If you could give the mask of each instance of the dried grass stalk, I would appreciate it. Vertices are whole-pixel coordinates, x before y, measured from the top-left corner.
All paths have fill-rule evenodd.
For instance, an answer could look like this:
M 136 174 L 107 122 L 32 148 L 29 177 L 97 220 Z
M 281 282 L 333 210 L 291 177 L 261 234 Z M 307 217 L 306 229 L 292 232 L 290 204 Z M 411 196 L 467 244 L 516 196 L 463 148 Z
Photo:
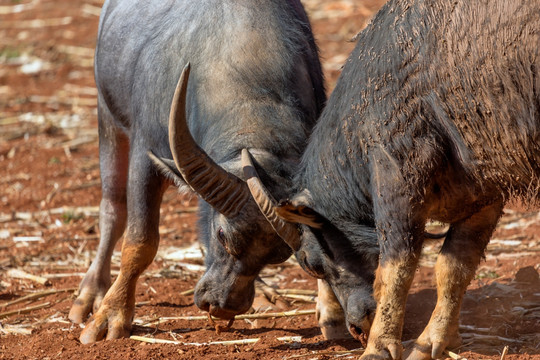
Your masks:
M 4 21 L 0 24 L 0 28 L 13 28 L 17 29 L 32 28 L 37 28 L 68 25 L 73 21 L 73 17 L 67 16 L 69 17 L 46 19 L 23 20 L 11 21 Z
M 505 356 L 507 355 L 509 348 L 508 346 L 504 346 L 501 356 L 501 360 L 505 360 Z
M 15 326 L 6 324 L 4 325 L 0 325 L 0 334 L 4 334 L 27 335 L 31 335 L 32 333 L 32 329 L 26 328 L 27 327 Z
M 289 357 L 286 357 L 285 360 L 309 357 L 320 357 L 318 356 L 326 357 L 330 356 L 339 357 L 350 355 L 361 355 L 363 354 L 365 350 L 360 348 L 356 349 L 348 350 L 341 350 L 333 351 L 329 350 L 323 351 L 315 351 L 305 354 L 294 355 Z
M 130 336 L 130 339 L 147 343 L 156 344 L 171 344 L 187 346 L 188 345 L 194 346 L 217 345 L 242 345 L 251 344 L 255 343 L 261 339 L 259 338 L 245 339 L 238 340 L 224 341 L 218 341 L 203 343 L 189 343 L 171 340 L 151 338 L 147 337 L 139 336 Z
M 0 15 L 5 15 L 10 14 L 19 13 L 23 11 L 28 10 L 32 8 L 36 5 L 38 1 L 36 0 L 32 0 L 31 2 L 22 4 L 10 5 L 6 5 L 0 6 Z
M 296 302 L 315 303 L 316 303 L 316 296 L 306 295 L 288 294 L 286 295 L 282 295 L 283 297 L 295 300 Z
M 14 310 L 6 312 L 0 313 L 0 319 L 14 315 L 18 315 L 32 312 L 33 311 L 49 307 L 51 306 L 51 302 L 47 302 L 42 304 L 24 308 L 22 309 Z
M 518 343 L 522 343 L 522 341 L 517 339 L 506 338 L 504 337 L 493 335 L 484 335 L 472 333 L 463 333 L 460 335 L 464 338 L 470 339 L 475 341 L 476 342 L 480 341 L 487 342 L 497 343 L 504 342 Z
M 283 312 L 270 312 L 266 313 L 244 314 L 235 316 L 234 320 L 251 319 L 265 319 L 272 318 L 289 317 L 307 315 L 311 315 L 315 314 L 315 309 L 311 309 L 307 310 L 295 310 Z M 190 316 L 168 317 L 160 317 L 159 319 L 146 323 L 142 326 L 149 326 L 157 324 L 164 321 L 170 321 L 181 320 L 190 321 L 207 320 L 209 315 L 201 315 L 199 316 Z
M 296 295 L 313 296 L 317 296 L 318 294 L 319 293 L 315 290 L 299 289 L 278 289 L 276 290 L 279 294 L 284 295 Z
M 99 7 L 88 4 L 84 4 L 81 9 L 83 13 L 99 17 L 101 12 L 101 8 Z
M 63 207 L 40 211 L 32 212 L 16 212 L 13 214 L 6 214 L 0 213 L 0 222 L 8 222 L 20 220 L 27 221 L 35 219 L 39 219 L 44 217 L 52 215 L 73 214 L 74 216 L 97 217 L 99 216 L 99 206 L 88 206 L 86 207 Z
M 451 351 L 447 350 L 445 350 L 444 353 L 445 354 L 451 358 L 455 360 L 467 360 L 467 359 Z
M 180 295 L 185 296 L 193 295 L 195 290 L 194 288 L 192 289 L 191 289 L 181 292 Z
M 30 274 L 18 269 L 9 269 L 7 273 L 8 276 L 14 278 L 27 279 L 38 283 L 44 285 L 48 285 L 50 284 L 49 280 L 43 277 L 38 276 Z
M 306 315 L 312 315 L 316 313 L 315 309 L 310 309 L 308 310 L 296 310 L 281 312 L 256 313 L 252 314 L 243 314 L 235 316 L 235 319 L 239 320 L 244 319 L 266 319 L 271 318 L 290 317 Z
M 68 292 L 73 292 L 77 290 L 77 288 L 70 288 L 66 289 L 52 289 L 44 291 L 33 293 L 14 300 L 1 305 L 0 306 L 4 308 L 15 304 L 30 300 L 36 300 L 45 296 L 46 296 L 59 293 Z

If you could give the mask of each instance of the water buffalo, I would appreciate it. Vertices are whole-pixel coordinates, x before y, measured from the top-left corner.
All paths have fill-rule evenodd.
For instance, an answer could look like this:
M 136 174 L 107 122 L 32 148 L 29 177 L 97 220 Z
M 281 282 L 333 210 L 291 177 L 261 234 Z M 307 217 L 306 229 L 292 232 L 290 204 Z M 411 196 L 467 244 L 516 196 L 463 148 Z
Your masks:
M 403 356 L 401 338 L 406 300 L 425 237 L 424 230 L 427 221 L 432 218 L 450 225 L 436 264 L 438 302 L 425 330 L 405 352 L 408 359 L 439 358 L 445 348 L 459 344 L 458 320 L 461 301 L 479 263 L 507 200 L 515 196 L 537 205 L 540 185 L 540 2 L 533 0 L 452 1 L 390 0 L 362 33 L 312 134 L 293 183 L 296 187 L 287 201 L 276 204 L 256 177 L 248 151 L 244 151 L 245 170 L 253 195 L 268 218 L 289 221 L 281 234 L 296 252 L 299 261 L 310 274 L 327 280 L 344 309 L 353 334 L 360 338 L 370 333 L 363 359 L 399 359 Z
M 91 311 L 95 312 L 80 337 L 84 344 L 104 338 L 113 339 L 129 335 L 134 311 L 136 281 L 155 256 L 159 241 L 159 208 L 165 189 L 172 184 L 197 193 L 201 199 L 199 213 L 200 237 L 206 248 L 207 271 L 198 283 L 195 294 L 195 304 L 213 315 L 227 319 L 250 308 L 254 293 L 254 280 L 265 264 L 281 262 L 290 256 L 291 250 L 277 235 L 266 219 L 259 212 L 242 177 L 240 154 L 243 147 L 251 148 L 264 178 L 275 196 L 285 196 L 284 189 L 291 185 L 291 176 L 307 143 L 307 138 L 326 101 L 318 53 L 307 17 L 299 0 L 252 1 L 248 0 L 173 0 L 159 1 L 107 0 L 101 12 L 95 59 L 95 75 L 98 92 L 99 144 L 102 191 L 100 210 L 101 237 L 96 257 L 81 283 L 79 294 L 69 314 L 71 320 L 81 324 Z M 110 272 L 112 250 L 126 228 L 119 275 L 111 287 Z M 180 75 L 187 62 L 193 70 L 189 76 L 189 67 Z

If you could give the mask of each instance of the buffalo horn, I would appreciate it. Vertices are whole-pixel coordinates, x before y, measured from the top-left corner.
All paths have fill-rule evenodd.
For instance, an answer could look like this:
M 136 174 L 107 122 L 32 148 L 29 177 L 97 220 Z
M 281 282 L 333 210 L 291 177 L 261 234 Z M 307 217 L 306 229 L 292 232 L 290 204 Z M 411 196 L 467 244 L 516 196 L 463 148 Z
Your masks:
M 225 216 L 231 218 L 238 215 L 248 200 L 250 195 L 243 181 L 217 165 L 199 146 L 193 138 L 188 128 L 186 118 L 186 96 L 190 67 L 189 62 L 183 70 L 174 94 L 169 117 L 169 139 L 171 150 L 175 164 L 188 185 L 216 210 Z
M 285 221 L 279 217 L 275 210 L 276 203 L 272 196 L 263 185 L 252 162 L 251 155 L 247 149 L 242 149 L 242 164 L 245 178 L 252 196 L 261 211 L 278 235 L 296 252 L 300 246 L 300 239 L 297 227 L 294 225 Z

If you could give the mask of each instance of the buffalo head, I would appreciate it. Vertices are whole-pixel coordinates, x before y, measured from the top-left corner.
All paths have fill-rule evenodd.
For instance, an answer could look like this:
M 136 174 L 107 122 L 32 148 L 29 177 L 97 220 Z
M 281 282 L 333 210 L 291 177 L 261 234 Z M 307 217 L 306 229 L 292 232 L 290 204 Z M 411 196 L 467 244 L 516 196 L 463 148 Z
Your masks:
M 309 191 L 302 191 L 291 200 L 277 204 L 261 182 L 253 165 L 248 151 L 244 150 L 242 156 L 245 176 L 253 197 L 268 220 L 279 235 L 290 246 L 303 269 L 312 276 L 326 280 L 343 308 L 351 335 L 365 344 L 376 309 L 376 303 L 373 297 L 373 288 L 374 276 L 378 261 L 379 250 L 374 227 L 348 223 L 339 228 L 314 210 Z
M 266 264 L 284 262 L 292 253 L 291 249 L 281 240 L 265 217 L 260 213 L 256 204 L 252 199 L 246 182 L 231 172 L 241 173 L 241 164 L 232 164 L 226 169 L 220 166 L 196 143 L 189 130 L 186 119 L 186 97 L 190 65 L 183 70 L 177 86 L 170 111 L 169 124 L 169 141 L 173 159 L 159 158 L 150 152 L 149 155 L 162 172 L 181 187 L 187 187 L 197 194 L 204 202 L 200 202 L 199 219 L 202 231 L 202 241 L 206 248 L 206 262 L 207 270 L 196 286 L 195 293 L 195 302 L 198 307 L 219 318 L 230 319 L 235 315 L 249 310 L 254 297 L 254 281 L 260 271 Z

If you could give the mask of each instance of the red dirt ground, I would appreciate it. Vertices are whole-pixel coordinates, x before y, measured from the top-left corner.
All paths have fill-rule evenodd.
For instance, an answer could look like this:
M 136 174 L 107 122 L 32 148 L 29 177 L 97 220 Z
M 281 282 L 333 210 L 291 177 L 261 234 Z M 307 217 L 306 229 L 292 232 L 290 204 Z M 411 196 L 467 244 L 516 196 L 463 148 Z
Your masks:
M 185 344 L 149 344 L 130 339 L 106 341 L 84 346 L 77 340 L 82 329 L 66 320 L 73 294 L 94 255 L 98 243 L 97 208 L 100 197 L 96 120 L 96 97 L 92 69 L 92 56 L 101 0 L 54 1 L 50 0 L 0 0 L 0 359 L 256 359 L 285 359 L 292 358 L 327 359 L 358 356 L 344 354 L 361 346 L 356 340 L 324 341 L 313 315 L 257 320 L 236 320 L 232 330 L 218 335 L 206 320 L 164 320 L 157 325 L 158 318 L 200 315 L 191 296 L 179 294 L 193 288 L 202 271 L 192 266 L 202 264 L 202 259 L 172 260 L 169 255 L 175 251 L 189 246 L 198 251 L 194 209 L 197 200 L 178 196 L 172 188 L 166 193 L 162 208 L 161 245 L 157 259 L 139 281 L 134 335 L 177 341 Z M 499 359 L 505 345 L 509 348 L 507 359 L 540 359 L 540 214 L 515 204 L 507 210 L 494 236 L 487 255 L 465 297 L 461 317 L 464 346 L 454 351 L 467 359 Z M 320 47 L 329 88 L 333 87 L 341 66 L 354 44 L 346 41 L 359 31 L 384 1 L 380 0 L 353 1 L 305 0 Z M 404 342 L 420 334 L 434 306 L 433 265 L 440 242 L 428 244 L 408 300 Z M 281 289 L 316 289 L 316 281 L 303 272 L 293 260 L 269 268 L 262 274 L 266 282 Z M 212 345 L 207 342 L 259 338 L 257 343 L 246 345 Z M 49 284 L 43 285 L 33 280 L 15 277 L 14 269 L 47 278 Z M 31 300 L 11 304 L 26 295 L 48 290 L 65 290 Z M 314 302 L 290 299 L 289 309 L 314 309 Z M 37 305 L 44 307 L 24 313 L 8 315 L 12 312 Z M 115 252 L 113 270 L 118 270 L 119 253 Z M 302 336 L 292 343 L 277 338 Z

